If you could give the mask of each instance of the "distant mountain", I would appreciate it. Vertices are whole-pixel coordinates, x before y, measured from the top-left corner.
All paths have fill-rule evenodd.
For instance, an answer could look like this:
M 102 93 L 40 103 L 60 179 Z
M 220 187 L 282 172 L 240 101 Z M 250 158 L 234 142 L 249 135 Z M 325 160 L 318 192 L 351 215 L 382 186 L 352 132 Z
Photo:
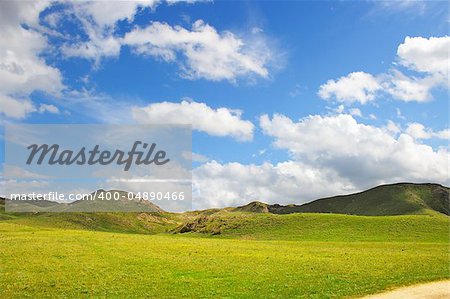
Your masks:
M 164 211 L 158 206 L 149 201 L 135 197 L 133 193 L 120 190 L 110 190 L 106 191 L 101 189 L 91 193 L 91 197 L 87 197 L 81 200 L 70 203 L 64 211 L 67 212 L 79 211 L 86 212 L 98 210 L 98 211 L 117 212 L 154 212 L 163 213 Z M 112 200 L 104 200 L 109 197 Z M 114 200 L 114 198 L 118 198 L 118 200 Z
M 166 212 L 155 205 L 149 203 L 149 209 L 144 209 L 139 212 L 81 212 L 86 210 L 86 204 L 92 204 L 92 202 L 75 202 L 71 204 L 60 204 L 52 202 L 41 201 L 38 205 L 39 208 L 45 207 L 48 211 L 42 210 L 39 212 L 23 212 L 5 213 L 5 206 L 6 200 L 0 197 L 0 221 L 4 221 L 31 226 L 70 229 L 84 229 L 91 230 L 121 232 L 151 234 L 166 232 L 171 230 L 182 224 L 182 215 Z M 55 213 L 58 209 L 65 212 L 59 213 Z M 71 209 L 69 214 L 67 209 Z M 35 206 L 29 209 L 35 209 Z
M 331 239 L 345 231 L 346 236 L 360 240 L 374 238 L 378 234 L 396 240 L 401 239 L 403 230 L 413 231 L 418 234 L 422 234 L 429 230 L 440 230 L 440 235 L 448 238 L 449 208 L 449 188 L 436 184 L 422 184 L 401 183 L 379 186 L 363 192 L 352 194 L 319 199 L 303 205 L 290 205 L 268 204 L 256 201 L 236 208 L 213 209 L 202 211 L 196 211 L 197 215 L 185 220 L 183 224 L 175 229 L 176 233 L 200 233 L 216 235 L 259 237 L 276 238 L 280 236 L 284 238 L 313 238 L 313 235 L 326 235 Z M 378 217 L 359 217 L 361 216 L 380 216 Z
M 446 215 L 450 215 L 449 201 L 449 188 L 438 184 L 426 184 L 398 183 L 397 184 L 383 185 L 358 193 L 331 197 L 319 199 L 302 205 L 283 205 L 275 204 L 271 205 L 259 202 L 253 202 L 235 209 L 237 211 L 280 214 L 301 213 L 329 213 L 374 216 L 401 215 L 425 214 L 438 212 Z
M 82 199 L 69 203 L 64 203 L 44 200 L 10 201 L 7 203 L 11 210 L 19 210 L 23 212 L 94 212 L 98 211 L 105 212 L 164 212 L 161 208 L 149 201 L 135 197 L 133 193 L 119 190 L 107 190 L 100 189 L 86 196 Z
M 412 224 L 418 227 L 430 217 L 439 222 L 448 223 L 449 207 L 449 188 L 435 184 L 420 184 L 401 183 L 379 186 L 363 192 L 347 195 L 319 199 L 303 205 L 289 205 L 267 204 L 260 202 L 253 202 L 244 206 L 179 213 L 166 212 L 150 202 L 146 201 L 142 202 L 137 199 L 132 201 L 119 201 L 110 206 L 109 210 L 116 208 L 129 212 L 114 212 L 96 213 L 86 212 L 98 205 L 109 204 L 104 202 L 80 201 L 69 204 L 57 204 L 50 202 L 41 202 L 32 209 L 38 208 L 40 212 L 26 213 L 4 213 L 5 200 L 0 198 L 0 220 L 36 226 L 142 233 L 153 233 L 172 232 L 176 233 L 197 232 L 212 234 L 265 234 L 269 232 L 287 236 L 296 236 L 300 228 L 307 226 L 313 231 L 320 230 L 333 230 L 334 226 L 346 225 L 346 219 L 350 219 L 353 226 L 348 230 L 354 230 L 368 221 L 379 223 L 391 223 L 385 229 L 390 231 L 396 221 L 409 228 Z M 343 215 L 325 215 L 330 213 L 369 216 L 412 215 L 405 218 L 400 217 L 392 223 L 383 219 L 388 217 L 374 217 L 379 220 Z M 97 194 L 112 192 L 125 192 L 116 190 L 106 191 L 98 189 Z M 72 213 L 52 213 L 55 211 L 63 211 Z M 323 213 L 311 215 L 300 213 Z M 415 223 L 415 219 L 419 219 L 423 222 Z M 413 215 L 425 214 L 420 218 Z M 283 216 L 276 214 L 292 214 Z M 136 207 L 142 210 L 135 211 Z

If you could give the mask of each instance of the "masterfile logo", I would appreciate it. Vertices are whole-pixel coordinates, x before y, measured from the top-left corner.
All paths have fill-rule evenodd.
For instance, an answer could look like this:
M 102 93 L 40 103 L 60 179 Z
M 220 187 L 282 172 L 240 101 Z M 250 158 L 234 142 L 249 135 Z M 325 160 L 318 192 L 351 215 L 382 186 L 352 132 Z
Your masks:
M 126 152 L 118 149 L 112 152 L 108 150 L 100 151 L 100 145 L 96 144 L 92 150 L 86 150 L 86 146 L 77 151 L 69 150 L 60 150 L 60 146 L 57 144 L 50 145 L 46 144 L 39 145 L 34 143 L 26 148 L 30 150 L 29 156 L 26 162 L 29 165 L 33 163 L 40 165 L 45 161 L 50 165 L 71 165 L 75 164 L 80 165 L 95 165 L 93 164 L 107 165 L 113 163 L 120 165 L 124 165 L 124 171 L 128 171 L 133 163 L 137 165 L 151 165 L 149 164 L 162 165 L 167 163 L 171 160 L 166 157 L 166 151 L 162 150 L 155 151 L 156 143 L 149 144 L 141 141 L 135 141 L 130 151 Z M 141 145 L 142 151 L 138 150 Z
M 147 211 L 148 205 L 134 205 L 143 201 L 157 201 L 158 206 L 172 210 L 186 209 L 190 207 L 192 190 L 191 157 L 191 127 L 187 125 L 97 125 L 25 125 L 10 125 L 5 128 L 5 190 L 10 200 L 5 204 L 8 211 L 73 211 L 76 202 L 77 210 L 97 212 L 104 211 Z M 89 201 L 89 204 L 81 204 L 77 201 Z M 53 205 L 56 201 L 61 205 Z

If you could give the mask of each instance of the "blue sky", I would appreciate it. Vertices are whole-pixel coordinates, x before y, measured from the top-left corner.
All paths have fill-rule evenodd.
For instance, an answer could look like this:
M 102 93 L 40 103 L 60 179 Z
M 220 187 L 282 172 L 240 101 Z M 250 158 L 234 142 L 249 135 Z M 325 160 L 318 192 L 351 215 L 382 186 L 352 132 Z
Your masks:
M 379 184 L 401 181 L 431 181 L 448 185 L 448 140 L 449 136 L 448 75 L 449 18 L 447 2 L 392 1 L 388 2 L 362 1 L 231 1 L 166 3 L 162 1 L 151 1 L 146 5 L 115 2 L 112 11 L 92 4 L 4 3 L 3 14 L 13 16 L 3 19 L 4 37 L 0 39 L 3 69 L 0 79 L 5 85 L 0 90 L 3 123 L 137 123 L 169 121 L 193 122 L 193 151 L 197 160 L 194 164 L 194 189 L 199 207 L 219 206 L 237 204 L 256 199 L 269 202 L 304 202 L 320 196 L 351 192 Z

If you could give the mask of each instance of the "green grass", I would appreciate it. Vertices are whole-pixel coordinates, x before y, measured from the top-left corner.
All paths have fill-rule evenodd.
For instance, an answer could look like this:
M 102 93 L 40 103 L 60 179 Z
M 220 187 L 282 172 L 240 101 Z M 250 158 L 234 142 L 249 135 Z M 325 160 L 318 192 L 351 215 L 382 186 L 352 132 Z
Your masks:
M 153 235 L 75 230 L 69 226 L 62 228 L 61 224 L 72 223 L 61 220 L 56 229 L 38 217 L 21 217 L 0 221 L 0 298 L 51 298 L 95 297 L 122 298 L 126 297 L 149 298 L 207 298 L 216 297 L 239 298 L 332 298 L 353 297 L 378 292 L 392 287 L 449 278 L 449 217 L 441 215 L 386 216 L 374 217 L 339 215 L 302 214 L 281 215 L 227 212 L 211 214 L 206 222 L 208 233 L 169 234 L 165 233 Z M 208 230 L 221 228 L 221 234 L 211 236 Z M 134 223 L 136 215 L 130 213 L 128 221 Z
M 436 184 L 423 184 L 397 183 L 399 184 L 383 185 L 358 193 L 321 199 L 299 206 L 287 206 L 280 209 L 278 213 L 306 212 L 325 213 L 335 213 L 372 216 L 424 214 L 436 212 L 450 215 L 449 198 L 449 188 Z
M 305 206 L 271 206 L 260 203 L 253 203 L 240 208 L 215 209 L 178 214 L 162 212 L 150 213 L 5 213 L 2 208 L 4 202 L 0 200 L 0 298 L 217 298 L 338 298 L 355 297 L 378 292 L 394 287 L 450 278 L 449 248 L 448 188 L 437 185 L 397 184 L 375 188 L 355 195 L 319 200 Z M 398 216 L 359 216 L 328 213 L 337 212 L 350 214 L 393 215 Z M 287 214 L 300 209 L 310 212 Z M 328 212 L 320 215 L 313 211 Z
M 2 220 L 23 225 L 47 228 L 76 229 L 82 229 L 99 231 L 120 232 L 131 233 L 150 234 L 161 233 L 173 229 L 179 225 L 181 216 L 176 214 L 166 213 L 71 213 L 20 213 L 8 214 L 0 212 L 0 221 Z
M 193 231 L 195 235 L 205 234 L 210 235 L 219 235 L 223 237 L 275 240 L 322 241 L 343 241 L 347 242 L 362 241 L 397 242 L 449 242 L 449 217 L 438 213 L 427 215 L 377 216 L 359 216 L 332 214 L 299 213 L 284 215 L 221 211 L 205 217 L 198 217 L 202 220 Z

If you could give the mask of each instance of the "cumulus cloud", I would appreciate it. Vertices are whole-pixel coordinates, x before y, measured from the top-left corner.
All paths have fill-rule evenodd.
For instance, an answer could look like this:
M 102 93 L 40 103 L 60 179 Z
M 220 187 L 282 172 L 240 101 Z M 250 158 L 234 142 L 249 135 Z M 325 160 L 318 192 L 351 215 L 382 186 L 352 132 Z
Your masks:
M 445 129 L 440 131 L 434 132 L 431 128 L 427 128 L 422 124 L 418 123 L 414 122 L 416 123 L 410 123 L 407 128 L 405 132 L 413 138 L 417 140 L 424 139 L 436 138 L 443 139 L 450 139 L 450 129 Z
M 118 21 L 123 20 L 132 21 L 138 9 L 147 8 L 155 8 L 162 0 L 141 0 L 139 1 L 109 1 L 107 6 L 104 1 L 80 1 L 73 4 L 78 13 L 85 15 L 90 16 L 97 25 L 101 27 L 113 27 Z
M 55 106 L 50 104 L 41 104 L 39 107 L 39 113 L 44 113 L 46 112 L 54 114 L 59 114 L 60 112 L 58 108 L 58 107 Z
M 97 32 L 93 29 L 90 29 L 90 40 L 88 41 L 67 45 L 63 45 L 61 49 L 63 53 L 66 57 L 79 57 L 92 60 L 95 62 L 95 66 L 98 67 L 100 62 L 102 58 L 107 57 L 114 57 L 118 56 L 120 52 L 121 46 L 120 40 L 112 36 L 105 36 L 101 33 Z
M 336 80 L 329 80 L 324 84 L 320 86 L 318 93 L 319 97 L 326 100 L 334 100 L 338 102 L 351 103 L 358 102 L 362 105 L 374 100 L 378 95 L 388 95 L 396 99 L 407 102 L 411 101 L 422 102 L 430 101 L 432 98 L 431 90 L 440 86 L 448 87 L 450 37 L 449 36 L 424 38 L 422 37 L 406 37 L 403 43 L 399 45 L 397 52 L 397 56 L 400 66 L 403 66 L 409 72 L 416 72 L 420 75 L 408 75 L 396 68 L 392 68 L 389 72 L 376 75 L 360 72 L 351 73 Z
M 386 126 L 378 127 L 357 122 L 350 114 L 342 114 L 325 116 L 315 115 L 294 121 L 284 115 L 276 114 L 272 117 L 265 115 L 260 116 L 260 126 L 265 134 L 273 138 L 273 147 L 286 150 L 290 153 L 290 159 L 284 162 L 259 164 L 221 163 L 212 160 L 193 170 L 195 208 L 216 207 L 244 204 L 252 200 L 259 200 L 271 203 L 294 203 L 301 204 L 320 197 L 355 192 L 380 184 L 402 181 L 417 182 L 436 182 L 448 185 L 450 181 L 448 170 L 449 153 L 447 148 L 435 149 L 416 141 L 417 136 L 410 129 L 403 132 L 400 127 L 391 121 Z M 437 137 L 449 136 L 448 129 L 431 134 Z
M 28 114 L 36 111 L 35 107 L 31 100 L 27 98 L 15 98 L 5 95 L 0 94 L 0 113 L 2 113 L 6 116 L 10 118 L 22 119 L 26 117 Z
M 8 117 L 15 118 L 25 118 L 29 113 L 38 111 L 29 97 L 31 93 L 38 90 L 54 95 L 58 96 L 63 88 L 62 77 L 58 69 L 47 64 L 41 55 L 48 48 L 48 43 L 46 37 L 34 28 L 39 27 L 39 14 L 48 7 L 49 2 L 41 1 L 34 2 L 22 1 L 0 1 L 0 25 L 2 28 L 2 33 L 0 36 L 0 80 L 3 84 L 0 84 L 0 112 Z
M 425 38 L 423 37 L 411 37 L 407 36 L 401 45 L 398 46 L 397 53 L 398 57 L 401 64 L 409 68 L 418 72 L 424 72 L 432 74 L 448 74 L 450 62 L 449 58 L 450 40 L 450 36 Z
M 339 102 L 351 103 L 358 102 L 364 104 L 370 101 L 374 100 L 376 92 L 381 89 L 381 86 L 375 77 L 370 74 L 362 72 L 353 72 L 346 76 L 335 80 L 328 80 L 325 84 L 321 85 L 318 94 L 322 98 L 328 100 L 335 100 Z
M 400 133 L 401 131 L 401 130 L 398 124 L 397 124 L 391 120 L 388 120 L 386 127 L 387 131 L 392 133 L 395 134 Z
M 132 116 L 138 123 L 162 123 L 185 124 L 191 124 L 194 130 L 205 132 L 214 136 L 230 136 L 241 141 L 247 141 L 252 140 L 253 136 L 254 125 L 250 121 L 241 119 L 243 111 L 225 108 L 220 108 L 214 109 L 203 103 L 183 100 L 181 103 L 166 102 L 154 103 L 144 107 L 136 107 L 132 108 Z
M 170 5 L 184 2 L 190 4 L 198 2 L 202 2 L 205 0 L 129 0 L 125 1 L 78 1 L 72 3 L 72 7 L 76 10 L 77 14 L 84 15 L 82 16 L 91 18 L 93 23 L 100 27 L 114 27 L 118 21 L 126 21 L 130 22 L 134 20 L 136 13 L 143 9 L 154 9 L 159 5 L 165 2 Z M 107 2 L 107 5 L 104 4 Z
M 413 101 L 420 102 L 424 102 L 428 101 L 432 99 L 431 89 L 440 83 L 441 79 L 433 76 L 429 77 L 418 78 L 413 76 L 406 76 L 401 72 L 397 70 L 393 70 L 390 74 L 383 76 L 384 80 L 383 84 L 385 91 L 395 98 L 407 102 Z
M 53 12 L 55 16 L 73 14 L 79 22 L 87 36 L 86 40 L 75 40 L 75 42 L 64 43 L 61 49 L 63 54 L 68 57 L 80 57 L 94 61 L 97 68 L 102 58 L 109 57 L 115 57 L 120 54 L 121 46 L 121 39 L 113 34 L 116 27 L 116 23 L 120 21 L 126 21 L 131 22 L 139 9 L 156 7 L 160 0 L 150 0 L 148 1 L 110 1 L 107 6 L 103 1 L 79 1 L 70 4 L 66 10 Z
M 242 205 L 254 200 L 258 200 L 271 203 L 302 203 L 317 197 L 332 195 L 355 189 L 350 183 L 346 184 L 345 180 L 341 180 L 333 169 L 322 169 L 303 164 L 297 161 L 288 161 L 275 164 L 265 163 L 260 165 L 235 163 L 222 164 L 216 161 L 211 161 L 193 170 L 193 184 L 194 208 L 219 207 Z
M 380 183 L 387 181 L 431 181 L 449 184 L 448 169 L 448 160 L 450 156 L 447 149 L 434 150 L 430 146 L 415 142 L 414 138 L 404 133 L 396 137 L 382 128 L 359 123 L 350 115 L 343 114 L 339 115 L 324 117 L 316 115 L 307 117 L 295 122 L 285 116 L 276 114 L 271 118 L 267 115 L 261 116 L 260 123 L 264 133 L 274 138 L 274 146 L 288 150 L 292 156 L 301 161 L 306 161 L 312 165 L 334 169 L 340 176 L 349 180 L 357 186 L 364 186 L 367 182 Z
M 156 57 L 168 62 L 179 62 L 182 76 L 193 79 L 203 78 L 216 81 L 221 80 L 227 80 L 234 81 L 238 76 L 255 75 L 262 77 L 268 77 L 269 73 L 267 66 L 271 56 L 267 46 L 263 42 L 258 49 L 229 31 L 219 32 L 213 27 L 205 23 L 201 20 L 197 20 L 192 26 L 191 31 L 180 26 L 171 26 L 165 23 L 155 22 L 144 28 L 137 28 L 125 35 L 123 42 L 133 48 L 136 53 Z
M 268 64 L 273 62 L 273 52 L 262 30 L 253 30 L 244 36 L 227 31 L 219 32 L 212 26 L 201 20 L 195 21 L 190 29 L 155 21 L 141 28 L 136 27 L 122 34 L 116 32 L 118 22 L 123 21 L 132 23 L 136 15 L 144 9 L 153 9 L 161 3 L 166 2 L 170 5 L 180 2 L 194 3 L 198 1 L 175 1 L 148 0 L 144 1 L 115 1 L 106 5 L 101 1 L 82 1 L 71 3 L 64 11 L 57 11 L 46 17 L 52 25 L 63 15 L 72 15 L 85 34 L 85 38 L 75 37 L 64 41 L 61 50 L 66 57 L 80 57 L 94 61 L 95 68 L 99 66 L 102 59 L 109 57 L 118 57 L 123 46 L 130 46 L 135 54 L 149 56 L 168 62 L 175 63 L 179 66 L 181 76 L 189 79 L 226 80 L 234 81 L 240 77 L 260 77 L 267 78 L 269 74 Z

